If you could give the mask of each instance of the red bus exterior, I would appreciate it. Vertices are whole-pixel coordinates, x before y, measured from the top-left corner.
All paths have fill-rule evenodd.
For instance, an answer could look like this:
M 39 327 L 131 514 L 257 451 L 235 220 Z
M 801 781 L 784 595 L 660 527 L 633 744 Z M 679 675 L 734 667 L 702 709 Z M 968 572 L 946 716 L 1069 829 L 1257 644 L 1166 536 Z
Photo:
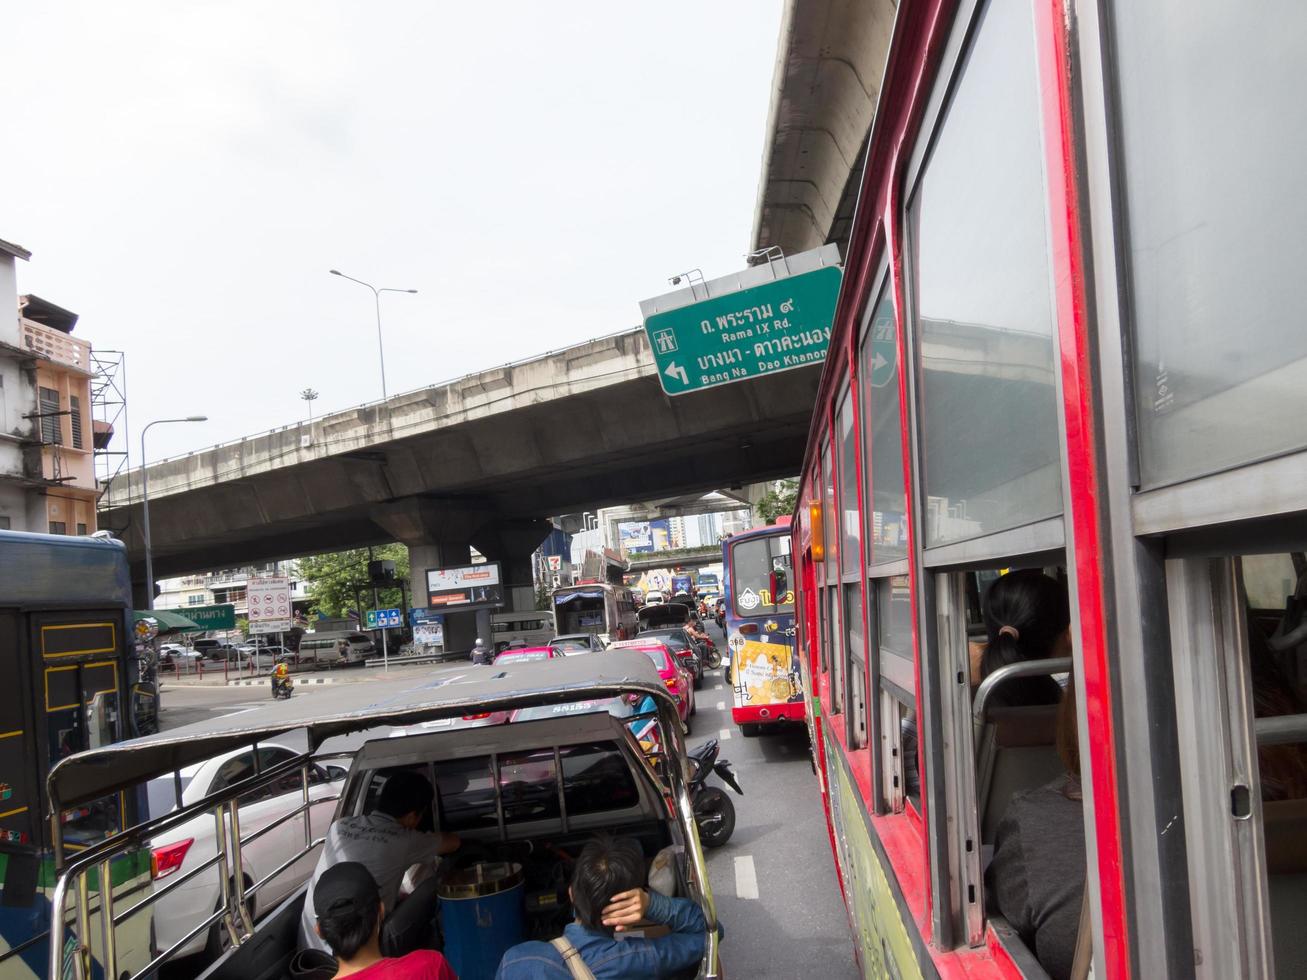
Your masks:
M 1288 169 L 1307 161 L 1307 134 L 1290 95 L 1296 75 L 1280 43 L 1267 48 L 1236 10 L 1205 0 L 1177 11 L 1119 0 L 925 0 L 899 6 L 848 248 L 844 282 L 809 437 L 793 528 L 798 652 L 824 809 L 861 968 L 867 976 L 1043 976 L 1030 937 L 998 914 L 987 876 L 1002 806 L 1034 787 L 1002 784 L 978 760 L 1002 758 L 1001 712 L 984 703 L 975 664 L 985 588 L 1010 568 L 1040 568 L 1069 588 L 1071 657 L 1056 671 L 1075 720 L 1083 819 L 1066 844 L 1086 849 L 1083 942 L 1097 977 L 1297 975 L 1307 966 L 1282 923 L 1304 912 L 1288 894 L 1271 822 L 1291 812 L 1259 773 L 1264 745 L 1307 741 L 1307 710 L 1271 724 L 1251 707 L 1259 650 L 1267 648 L 1298 678 L 1307 652 L 1288 591 L 1307 598 L 1307 330 L 1291 331 L 1295 275 L 1270 240 L 1298 243 L 1299 191 Z M 1234 314 L 1215 283 L 1235 269 L 1274 315 L 1239 318 L 1247 335 L 1222 354 L 1218 340 Z M 1222 124 L 1240 133 L 1237 168 L 1207 139 Z M 1226 52 L 1218 86 L 1200 69 L 1212 44 Z M 1251 105 L 1278 112 L 1274 126 L 1249 121 Z M 1285 825 L 1307 833 L 1307 820 L 1288 814 Z M 1307 30 L 1307 14 L 1275 29 Z M 1213 108 L 1221 123 L 1199 118 L 1198 103 Z

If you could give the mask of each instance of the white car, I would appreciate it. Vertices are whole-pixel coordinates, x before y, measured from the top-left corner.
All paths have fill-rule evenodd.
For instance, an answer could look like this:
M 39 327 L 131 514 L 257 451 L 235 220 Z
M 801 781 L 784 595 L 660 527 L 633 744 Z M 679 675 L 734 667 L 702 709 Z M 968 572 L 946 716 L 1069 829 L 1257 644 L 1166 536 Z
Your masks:
M 222 897 L 217 865 L 173 888 L 154 905 L 154 946 L 160 951 L 168 949 L 219 907 Z M 205 813 L 151 840 L 151 871 L 156 889 L 217 855 L 215 820 L 211 813 Z M 246 872 L 246 887 L 262 879 L 304 847 L 303 816 L 295 816 L 242 847 L 242 859 Z M 253 749 L 246 747 L 181 770 L 182 802 L 185 806 L 253 774 Z M 243 840 L 302 805 L 301 780 L 297 770 L 237 808 Z M 313 767 L 310 777 L 309 798 L 323 802 L 311 804 L 311 828 L 314 839 L 324 836 L 331 823 L 345 769 Z M 264 885 L 249 901 L 255 919 L 278 903 L 310 877 L 319 855 L 316 848 Z M 149 781 L 147 792 L 152 820 L 176 808 L 175 779 L 166 777 Z M 229 942 L 220 924 L 186 942 L 176 955 L 185 955 L 206 950 L 216 956 Z M 258 746 L 262 771 L 294 758 L 299 753 L 272 743 Z
M 644 603 L 646 605 L 662 604 L 666 601 L 662 593 L 658 591 L 651 591 L 646 595 Z

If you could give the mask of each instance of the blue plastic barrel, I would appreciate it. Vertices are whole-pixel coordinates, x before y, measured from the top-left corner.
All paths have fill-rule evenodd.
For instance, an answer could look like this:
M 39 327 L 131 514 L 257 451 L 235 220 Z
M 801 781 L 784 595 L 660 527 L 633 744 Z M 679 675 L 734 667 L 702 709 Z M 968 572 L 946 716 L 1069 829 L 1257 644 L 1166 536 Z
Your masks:
M 444 941 L 444 954 L 461 980 L 493 980 L 504 951 L 525 939 L 524 918 L 524 881 L 521 866 L 515 863 L 487 862 L 447 875 L 440 885 L 440 918 Z

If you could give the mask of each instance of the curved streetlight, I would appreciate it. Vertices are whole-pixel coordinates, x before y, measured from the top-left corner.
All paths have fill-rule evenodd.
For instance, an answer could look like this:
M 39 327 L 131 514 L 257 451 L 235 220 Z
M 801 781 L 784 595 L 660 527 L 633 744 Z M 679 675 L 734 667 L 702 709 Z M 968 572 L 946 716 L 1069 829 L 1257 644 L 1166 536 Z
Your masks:
M 401 289 L 384 287 L 380 288 L 376 287 L 371 284 L 344 274 L 338 270 L 332 269 L 329 273 L 367 287 L 374 293 L 374 298 L 376 313 L 383 399 L 387 398 L 384 363 L 384 349 L 382 338 L 381 318 L 379 300 L 380 292 L 390 292 L 416 294 L 417 289 Z
M 152 426 L 159 424 L 208 421 L 208 417 L 203 415 L 193 415 L 188 417 L 155 420 L 146 424 L 141 432 L 141 470 L 143 497 L 142 502 L 143 533 L 146 573 L 146 610 L 152 610 L 154 601 L 154 581 L 152 565 L 150 522 L 148 503 L 148 469 L 146 465 L 145 435 Z

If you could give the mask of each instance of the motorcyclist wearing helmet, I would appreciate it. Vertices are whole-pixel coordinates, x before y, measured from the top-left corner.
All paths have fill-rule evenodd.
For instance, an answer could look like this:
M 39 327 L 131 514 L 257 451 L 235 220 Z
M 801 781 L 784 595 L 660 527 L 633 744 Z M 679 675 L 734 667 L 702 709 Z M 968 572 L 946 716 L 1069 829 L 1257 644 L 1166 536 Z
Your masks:
M 493 661 L 493 654 L 486 645 L 483 639 L 478 637 L 471 652 L 471 662 L 475 665 L 490 665 Z

